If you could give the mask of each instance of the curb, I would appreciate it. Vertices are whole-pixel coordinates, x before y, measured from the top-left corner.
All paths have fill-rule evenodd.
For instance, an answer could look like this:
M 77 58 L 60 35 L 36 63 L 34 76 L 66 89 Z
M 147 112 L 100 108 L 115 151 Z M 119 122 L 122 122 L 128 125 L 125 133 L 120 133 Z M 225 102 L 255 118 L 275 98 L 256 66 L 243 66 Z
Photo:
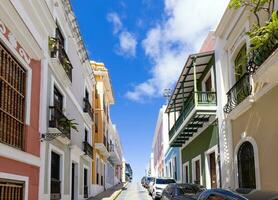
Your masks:
M 129 183 L 125 183 L 122 188 L 114 192 L 111 196 L 112 197 L 107 198 L 103 198 L 103 200 L 116 200 L 121 193 L 128 184 Z

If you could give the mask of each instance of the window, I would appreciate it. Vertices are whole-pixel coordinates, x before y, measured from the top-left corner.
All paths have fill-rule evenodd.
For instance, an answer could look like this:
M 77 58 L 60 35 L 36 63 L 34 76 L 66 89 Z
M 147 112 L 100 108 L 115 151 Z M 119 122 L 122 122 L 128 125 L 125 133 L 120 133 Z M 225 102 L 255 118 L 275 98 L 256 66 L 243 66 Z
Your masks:
M 61 113 L 63 110 L 63 96 L 58 89 L 54 86 L 54 103 L 53 103 L 55 108 L 59 110 Z
M 195 162 L 195 181 L 194 182 L 198 184 L 200 184 L 200 161 L 198 160 L 196 161 Z
M 25 102 L 26 96 L 25 92 L 26 88 L 26 72 L 23 68 L 4 47 L 0 44 L 0 142 L 5 143 L 14 147 L 21 149 L 23 149 L 24 145 L 24 130 Z
M 239 188 L 243 188 L 256 189 L 256 184 L 255 167 L 254 154 L 254 150 L 252 144 L 249 142 L 244 142 L 240 147 L 238 153 L 237 158 L 238 156 L 238 176 Z
M 236 57 L 235 61 L 234 62 L 234 70 L 235 80 L 237 81 L 244 75 L 247 70 L 246 68 L 247 64 L 247 54 L 246 45 L 244 45 L 240 50 Z
M 1 180 L 0 178 L 0 199 L 3 200 L 7 199 L 18 200 L 23 200 L 24 198 L 24 183 L 17 182 L 11 181 Z
M 54 152 L 51 152 L 51 200 L 61 199 L 61 189 L 60 172 L 60 155 Z
M 224 200 L 227 199 L 222 196 L 216 194 L 212 194 L 208 196 L 207 200 Z
M 173 172 L 174 177 L 173 177 L 176 181 L 177 179 L 177 161 L 175 156 L 174 158 L 173 167 L 174 171 L 173 169 L 174 173 Z
M 170 176 L 171 178 L 172 176 L 172 166 L 171 161 L 169 164 Z
M 99 160 L 97 157 L 96 164 L 96 183 L 98 186 L 99 182 Z
M 85 127 L 85 132 L 84 141 L 87 142 L 88 142 L 88 131 Z

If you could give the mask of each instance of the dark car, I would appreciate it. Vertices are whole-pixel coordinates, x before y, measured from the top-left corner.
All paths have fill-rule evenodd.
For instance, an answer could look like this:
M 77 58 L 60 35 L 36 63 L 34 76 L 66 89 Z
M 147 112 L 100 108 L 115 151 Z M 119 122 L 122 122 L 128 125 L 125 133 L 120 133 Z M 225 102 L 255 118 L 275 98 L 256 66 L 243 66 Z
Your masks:
M 197 200 L 197 199 L 200 194 L 201 193 L 206 190 L 205 187 L 195 184 L 179 184 L 175 183 L 173 184 L 169 184 L 163 191 L 161 200 Z
M 198 200 L 278 200 L 278 192 L 273 192 L 257 190 L 241 189 L 237 189 L 236 191 L 232 191 L 220 189 L 212 189 L 210 190 L 205 191 L 199 196 Z

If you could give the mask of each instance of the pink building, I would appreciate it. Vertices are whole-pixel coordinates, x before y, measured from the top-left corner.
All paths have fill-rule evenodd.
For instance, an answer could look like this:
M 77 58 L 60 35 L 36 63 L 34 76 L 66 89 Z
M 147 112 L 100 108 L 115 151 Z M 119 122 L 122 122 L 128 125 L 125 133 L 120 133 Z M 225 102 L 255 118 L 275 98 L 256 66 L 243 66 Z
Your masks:
M 5 199 L 26 200 L 38 200 L 39 183 L 40 161 L 40 138 L 39 129 L 40 91 L 41 69 L 41 64 L 39 56 L 39 48 L 36 46 L 32 35 L 24 24 L 21 18 L 13 10 L 9 10 L 10 6 L 6 5 L 6 10 L 1 9 L 0 16 L 0 196 Z M 21 27 L 19 32 L 17 27 Z

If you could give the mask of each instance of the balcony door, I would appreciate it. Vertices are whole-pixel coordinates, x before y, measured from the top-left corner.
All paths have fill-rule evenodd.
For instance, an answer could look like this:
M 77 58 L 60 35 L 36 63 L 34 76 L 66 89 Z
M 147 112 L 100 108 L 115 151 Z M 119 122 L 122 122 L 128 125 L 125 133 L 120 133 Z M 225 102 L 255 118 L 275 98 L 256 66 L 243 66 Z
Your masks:
M 240 80 L 240 79 L 247 71 L 247 52 L 246 45 L 244 45 L 239 51 L 234 61 L 234 72 L 235 80 L 236 82 Z
M 51 200 L 57 200 L 61 199 L 61 173 L 60 175 L 61 167 L 61 160 L 60 155 L 54 152 L 51 152 Z
M 63 111 L 63 96 L 59 90 L 55 87 L 54 88 L 54 101 L 53 103 L 54 107 L 60 111 Z
M 214 152 L 210 154 L 209 155 L 209 168 L 210 176 L 211 188 L 217 188 L 217 182 L 216 167 L 216 163 L 215 152 Z

